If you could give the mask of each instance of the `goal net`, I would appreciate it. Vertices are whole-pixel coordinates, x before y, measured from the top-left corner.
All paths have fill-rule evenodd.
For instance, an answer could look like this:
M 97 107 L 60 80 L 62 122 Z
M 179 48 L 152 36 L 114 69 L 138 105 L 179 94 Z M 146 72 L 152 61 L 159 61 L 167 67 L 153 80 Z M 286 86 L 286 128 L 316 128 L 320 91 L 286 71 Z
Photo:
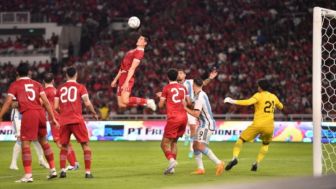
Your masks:
M 336 173 L 336 11 L 316 7 L 314 8 L 313 33 L 313 116 L 314 136 L 313 153 L 314 175 L 319 176 L 323 174 L 327 174 Z

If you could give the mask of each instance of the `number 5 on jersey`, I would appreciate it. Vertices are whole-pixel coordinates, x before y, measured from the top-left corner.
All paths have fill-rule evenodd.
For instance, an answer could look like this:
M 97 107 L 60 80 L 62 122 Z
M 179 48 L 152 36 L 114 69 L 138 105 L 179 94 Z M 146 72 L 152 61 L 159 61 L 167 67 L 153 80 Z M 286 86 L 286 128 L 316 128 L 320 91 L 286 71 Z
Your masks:
M 73 86 L 72 86 L 68 88 L 67 87 L 63 87 L 60 89 L 61 95 L 60 94 L 60 99 L 62 103 L 65 103 L 69 101 L 70 102 L 75 102 L 77 99 L 77 88 Z
M 28 94 L 28 98 L 30 101 L 34 101 L 36 97 L 36 95 L 34 89 L 33 90 L 34 85 L 32 84 L 26 84 L 24 85 L 25 89 L 25 92 L 29 93 Z

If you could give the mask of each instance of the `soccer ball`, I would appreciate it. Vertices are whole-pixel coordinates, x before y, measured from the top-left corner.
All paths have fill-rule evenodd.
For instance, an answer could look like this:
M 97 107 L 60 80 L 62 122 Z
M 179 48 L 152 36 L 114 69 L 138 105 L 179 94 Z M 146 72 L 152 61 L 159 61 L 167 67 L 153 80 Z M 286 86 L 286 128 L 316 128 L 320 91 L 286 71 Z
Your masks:
M 134 16 L 133 16 L 129 18 L 128 21 L 128 26 L 133 29 L 135 29 L 139 27 L 140 25 L 140 19 L 138 17 Z

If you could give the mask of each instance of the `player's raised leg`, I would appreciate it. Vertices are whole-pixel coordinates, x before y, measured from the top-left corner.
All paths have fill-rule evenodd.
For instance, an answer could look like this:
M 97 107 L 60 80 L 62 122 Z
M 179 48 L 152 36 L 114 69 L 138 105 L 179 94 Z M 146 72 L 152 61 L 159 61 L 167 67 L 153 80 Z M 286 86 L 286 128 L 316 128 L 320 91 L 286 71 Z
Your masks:
M 120 95 L 120 96 L 117 97 L 118 102 L 118 106 L 121 108 L 135 107 L 140 106 L 145 106 L 153 110 L 154 112 L 156 109 L 156 105 L 154 100 L 152 99 L 148 99 L 137 97 L 130 97 L 130 92 L 126 91 L 122 91 Z

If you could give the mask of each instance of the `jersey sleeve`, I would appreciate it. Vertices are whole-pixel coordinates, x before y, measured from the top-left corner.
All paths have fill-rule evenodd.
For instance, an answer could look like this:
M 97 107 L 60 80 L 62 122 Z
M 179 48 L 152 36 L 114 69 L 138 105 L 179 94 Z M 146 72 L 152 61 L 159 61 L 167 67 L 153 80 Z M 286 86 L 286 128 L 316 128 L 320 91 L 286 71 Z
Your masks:
M 143 59 L 144 55 L 144 51 L 140 50 L 136 50 L 134 53 L 134 59 L 141 60 Z
M 16 98 L 17 93 L 15 85 L 12 83 L 9 88 L 7 92 L 8 95 L 13 97 L 13 99 L 17 99 Z
M 244 106 L 248 106 L 256 103 L 259 101 L 259 95 L 260 97 L 259 93 L 254 94 L 251 98 L 244 100 L 236 100 L 235 104 Z
M 84 96 L 88 96 L 88 92 L 85 86 L 83 85 L 81 85 L 80 95 L 83 99 Z
M 56 91 L 55 97 L 53 98 L 60 98 L 60 89 L 59 87 Z
M 198 97 L 200 98 L 197 98 L 195 102 L 194 109 L 197 110 L 202 111 L 204 101 L 203 103 L 203 99 L 205 98 Z
M 278 97 L 275 96 L 275 106 L 280 110 L 282 110 L 283 109 L 283 105 L 278 98 Z

